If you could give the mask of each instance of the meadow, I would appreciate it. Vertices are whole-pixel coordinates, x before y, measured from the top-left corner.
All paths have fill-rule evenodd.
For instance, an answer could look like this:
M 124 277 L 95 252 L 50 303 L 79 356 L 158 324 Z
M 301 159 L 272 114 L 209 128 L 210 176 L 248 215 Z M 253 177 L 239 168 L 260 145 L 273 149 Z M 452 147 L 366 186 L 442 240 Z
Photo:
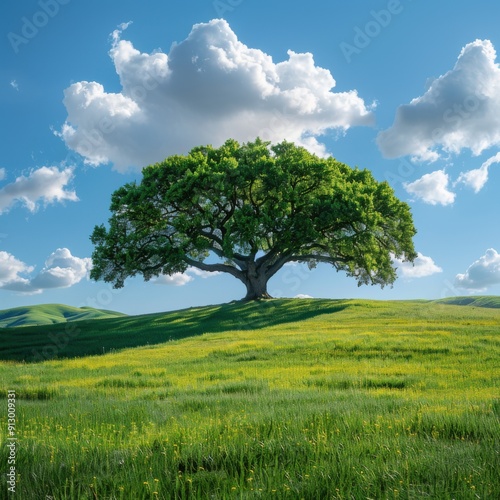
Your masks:
M 0 471 L 8 470 L 7 425 L 8 389 L 16 393 L 16 493 L 8 497 L 4 478 L 0 487 L 0 498 L 41 499 L 311 499 L 500 499 L 500 304 L 497 298 L 482 298 L 482 302 L 388 301 L 285 299 L 202 307 L 162 314 L 83 321 L 67 324 L 1 330 Z

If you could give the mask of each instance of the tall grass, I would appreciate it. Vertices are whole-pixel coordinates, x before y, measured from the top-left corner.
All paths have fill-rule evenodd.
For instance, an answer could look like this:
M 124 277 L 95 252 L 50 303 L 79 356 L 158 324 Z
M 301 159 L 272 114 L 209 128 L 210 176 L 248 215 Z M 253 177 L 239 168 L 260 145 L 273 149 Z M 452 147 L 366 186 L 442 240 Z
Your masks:
M 228 305 L 220 325 L 207 323 L 215 331 L 178 340 L 101 355 L 30 363 L 7 361 L 0 364 L 1 387 L 16 390 L 18 447 L 16 461 L 18 479 L 16 495 L 20 498 L 89 499 L 205 499 L 244 498 L 337 499 L 451 499 L 500 498 L 500 363 L 500 311 L 420 302 L 331 301 L 330 307 L 318 308 L 319 301 L 278 301 L 274 304 Z M 186 329 L 193 331 L 199 317 L 214 315 L 214 309 L 185 314 Z M 6 439 L 6 412 L 0 411 L 0 438 Z M 7 451 L 1 446 L 0 467 L 7 470 Z M 167 315 L 154 321 L 172 326 L 172 318 Z M 181 332 L 182 320 L 177 316 L 176 331 Z

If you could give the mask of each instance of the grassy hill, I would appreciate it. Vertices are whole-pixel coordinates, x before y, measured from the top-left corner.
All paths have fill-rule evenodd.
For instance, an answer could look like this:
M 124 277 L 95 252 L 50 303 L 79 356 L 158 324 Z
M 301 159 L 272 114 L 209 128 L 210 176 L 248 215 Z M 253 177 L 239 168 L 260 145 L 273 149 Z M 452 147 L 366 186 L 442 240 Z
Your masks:
M 444 304 L 477 307 L 496 308 L 500 308 L 500 296 L 469 296 L 467 297 L 451 297 L 437 300 L 435 302 Z
M 156 344 L 209 333 L 217 333 L 234 330 L 252 330 L 277 325 L 300 322 L 319 315 L 335 313 L 343 310 L 358 311 L 362 309 L 380 311 L 386 309 L 391 310 L 393 315 L 404 314 L 405 307 L 410 306 L 421 312 L 439 310 L 444 306 L 454 305 L 467 306 L 465 315 L 474 307 L 500 308 L 500 297 L 456 297 L 431 301 L 386 301 L 313 299 L 277 299 L 260 302 L 240 302 L 192 308 L 170 312 L 133 316 L 128 316 L 118 313 L 88 308 L 81 309 L 58 305 L 37 306 L 7 310 L 4 319 L 0 310 L 0 324 L 10 322 L 11 326 L 27 325 L 22 328 L 4 328 L 0 333 L 0 360 L 41 361 L 54 358 L 77 357 L 100 354 L 121 349 Z M 36 322 L 39 326 L 30 326 L 29 322 Z M 78 320 L 78 325 L 66 323 Z M 453 309 L 443 309 L 453 314 Z
M 57 323 L 64 323 L 74 321 L 97 319 L 126 316 L 126 315 L 117 312 L 86 307 L 79 308 L 58 304 L 46 304 L 13 308 L 4 310 L 0 310 L 0 328 L 26 326 L 51 325 Z
M 16 491 L 18 498 L 209 499 L 340 499 L 500 498 L 500 309 L 429 301 L 397 301 L 279 299 L 262 302 L 224 304 L 142 316 L 83 321 L 49 326 L 4 329 L 0 335 L 0 387 L 15 393 L 16 401 L 16 465 L 20 475 Z M 8 470 L 9 448 L 0 446 L 0 470 Z M 7 431 L 7 410 L 0 413 L 0 440 L 4 441 Z
M 66 324 L 58 323 L 33 327 L 15 328 L 6 328 L 0 332 L 0 360 L 39 361 L 55 358 L 95 355 L 126 348 L 157 344 L 203 334 L 237 330 L 251 330 L 280 324 L 297 322 L 322 314 L 331 313 L 345 308 L 350 301 L 320 300 L 297 300 L 277 299 L 272 301 L 241 303 L 241 302 L 185 309 L 172 312 L 102 319 L 98 321 L 81 319 L 77 324 Z

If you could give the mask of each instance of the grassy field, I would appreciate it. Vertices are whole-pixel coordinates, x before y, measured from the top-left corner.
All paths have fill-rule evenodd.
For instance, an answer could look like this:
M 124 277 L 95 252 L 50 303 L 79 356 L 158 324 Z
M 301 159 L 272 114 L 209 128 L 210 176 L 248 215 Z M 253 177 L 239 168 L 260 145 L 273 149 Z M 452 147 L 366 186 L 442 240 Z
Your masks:
M 87 321 L 50 327 L 7 329 L 1 332 L 0 373 L 4 410 L 0 410 L 1 471 L 7 470 L 7 390 L 16 390 L 16 470 L 18 477 L 14 498 L 31 499 L 319 499 L 500 499 L 500 312 L 498 299 L 489 299 L 478 304 L 456 305 L 426 301 L 387 302 L 352 300 L 274 300 L 258 303 L 236 303 L 145 316 Z M 4 480 L 0 497 L 8 492 Z

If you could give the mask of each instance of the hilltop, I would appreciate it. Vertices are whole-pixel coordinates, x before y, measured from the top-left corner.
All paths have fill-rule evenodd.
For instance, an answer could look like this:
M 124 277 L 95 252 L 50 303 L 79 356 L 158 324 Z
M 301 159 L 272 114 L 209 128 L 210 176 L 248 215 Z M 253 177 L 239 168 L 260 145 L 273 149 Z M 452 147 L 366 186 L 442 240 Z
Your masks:
M 76 321 L 102 319 L 106 318 L 123 317 L 127 315 L 118 312 L 88 307 L 83 307 L 79 308 L 60 304 L 46 304 L 44 305 L 26 306 L 2 310 L 0 310 L 0 328 L 33 326 L 46 325 Z
M 131 316 L 88 308 L 73 308 L 65 306 L 40 306 L 24 309 L 38 311 L 38 321 L 45 320 L 45 324 L 40 326 L 26 326 L 22 328 L 6 328 L 1 332 L 0 359 L 7 360 L 38 361 L 55 358 L 69 358 L 100 354 L 121 349 L 160 344 L 167 342 L 205 334 L 257 330 L 278 326 L 285 328 L 319 316 L 336 314 L 343 311 L 349 315 L 354 315 L 369 322 L 399 317 L 407 319 L 408 314 L 417 315 L 419 320 L 423 317 L 432 317 L 436 314 L 455 315 L 454 307 L 462 309 L 461 315 L 472 314 L 474 309 L 496 309 L 500 307 L 500 297 L 477 297 L 473 300 L 465 297 L 436 300 L 386 301 L 351 299 L 274 299 L 262 301 L 239 302 L 190 308 L 170 312 Z M 78 319 L 78 323 L 71 326 L 66 322 Z

